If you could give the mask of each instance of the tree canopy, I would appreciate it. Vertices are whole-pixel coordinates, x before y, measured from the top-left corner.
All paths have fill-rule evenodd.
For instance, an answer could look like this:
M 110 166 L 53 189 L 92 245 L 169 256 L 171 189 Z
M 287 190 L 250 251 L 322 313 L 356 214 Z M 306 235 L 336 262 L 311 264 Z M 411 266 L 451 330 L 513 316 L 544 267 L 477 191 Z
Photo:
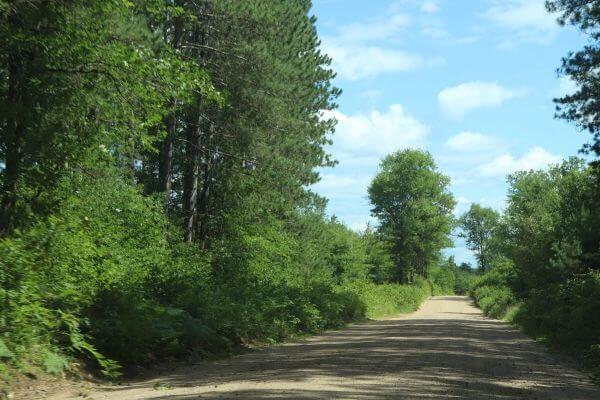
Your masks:
M 460 236 L 466 239 L 469 250 L 474 251 L 481 271 L 486 271 L 489 267 L 491 259 L 494 254 L 493 246 L 496 232 L 499 226 L 500 218 L 500 214 L 491 208 L 487 207 L 483 207 L 477 204 L 472 204 L 469 210 L 459 218 L 459 224 L 462 229 Z
M 581 50 L 571 53 L 563 59 L 559 72 L 578 85 L 575 93 L 569 94 L 555 100 L 557 107 L 557 116 L 573 123 L 580 128 L 589 132 L 592 136 L 592 141 L 584 145 L 583 149 L 587 152 L 593 152 L 600 157 L 600 124 L 599 99 L 597 94 L 600 88 L 600 79 L 597 72 L 600 55 L 600 2 L 596 0 L 552 0 L 546 2 L 548 11 L 560 13 L 559 21 L 563 24 L 572 24 L 588 34 L 589 38 L 588 44 Z
M 452 290 L 438 283 L 418 279 L 412 287 L 392 283 L 392 250 L 377 232 L 358 234 L 325 213 L 326 200 L 309 190 L 319 179 L 318 169 L 335 164 L 325 149 L 336 122 L 323 117 L 325 111 L 334 109 L 340 92 L 334 85 L 330 58 L 322 53 L 310 1 L 264 0 L 112 0 L 0 1 L 0 381 L 8 370 L 34 364 L 56 374 L 69 367 L 74 357 L 83 358 L 107 376 L 117 376 L 121 365 L 150 364 L 165 358 L 204 356 L 229 350 L 254 340 L 272 343 L 298 333 L 308 333 L 377 315 L 415 309 L 431 292 Z
M 440 250 L 453 244 L 449 237 L 452 228 L 453 218 L 452 213 L 456 202 L 449 190 L 450 179 L 438 171 L 431 154 L 417 150 L 404 150 L 389 155 L 382 161 L 379 172 L 372 182 L 368 190 L 370 200 L 373 206 L 372 213 L 380 222 L 379 230 L 383 238 L 391 244 L 394 261 L 396 265 L 394 276 L 398 281 L 411 281 L 417 275 L 425 276 L 429 268 L 439 256 Z

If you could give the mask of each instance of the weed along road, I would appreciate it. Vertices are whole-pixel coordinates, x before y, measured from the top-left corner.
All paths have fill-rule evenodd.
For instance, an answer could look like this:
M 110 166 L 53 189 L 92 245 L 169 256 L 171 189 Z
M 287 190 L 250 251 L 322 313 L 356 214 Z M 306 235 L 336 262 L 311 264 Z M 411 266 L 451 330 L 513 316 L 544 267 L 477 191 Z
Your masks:
M 484 317 L 468 298 L 457 296 L 433 297 L 426 301 L 418 312 L 385 320 L 366 323 L 266 350 L 187 368 L 155 379 L 128 383 L 122 386 L 101 387 L 87 395 L 94 399 L 126 400 L 265 399 L 481 399 L 600 400 L 600 389 L 589 381 L 585 375 L 559 362 L 540 345 L 504 323 Z M 56 400 L 77 399 L 78 394 L 62 394 L 50 398 Z

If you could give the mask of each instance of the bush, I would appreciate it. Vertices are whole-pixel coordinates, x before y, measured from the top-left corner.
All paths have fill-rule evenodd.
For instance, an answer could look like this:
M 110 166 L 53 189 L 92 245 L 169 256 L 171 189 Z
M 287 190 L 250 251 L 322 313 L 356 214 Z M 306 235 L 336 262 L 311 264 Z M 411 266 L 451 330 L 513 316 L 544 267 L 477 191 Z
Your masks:
M 530 334 L 540 338 L 552 345 L 576 354 L 581 354 L 588 364 L 597 369 L 600 365 L 600 359 L 598 349 L 600 345 L 600 277 L 600 271 L 592 271 L 575 277 L 563 284 L 559 285 L 548 291 L 535 291 L 530 298 L 526 300 L 515 317 L 517 322 Z M 548 296 L 549 292 L 553 292 L 554 296 Z
M 477 305 L 481 308 L 485 315 L 494 318 L 501 319 L 505 318 L 509 310 L 519 302 L 516 297 L 509 287 L 509 283 L 514 280 L 514 265 L 508 260 L 504 259 L 500 259 L 484 274 L 478 276 L 472 280 L 469 293 L 474 299 Z
M 6 300 L 2 302 L 0 325 L 7 346 L 21 357 L 46 365 L 52 365 L 55 373 L 58 362 L 47 362 L 50 353 L 53 348 L 65 349 L 95 359 L 106 373 L 111 373 L 113 363 L 102 356 L 91 343 L 95 340 L 88 335 L 92 332 L 103 338 L 107 335 L 94 326 L 96 321 L 90 311 L 101 293 L 114 291 L 127 294 L 129 300 L 142 298 L 149 277 L 165 259 L 167 247 L 163 237 L 164 222 L 160 204 L 151 198 L 141 196 L 140 192 L 109 172 L 93 177 L 78 175 L 60 185 L 56 190 L 61 193 L 68 193 L 62 200 L 60 211 L 49 218 L 38 222 L 28 230 L 0 242 L 0 296 Z
M 272 217 L 241 230 L 239 220 L 229 221 L 236 228 L 209 251 L 180 243 L 181 232 L 172 226 L 166 232 L 162 206 L 159 200 L 144 195 L 113 170 L 108 169 L 96 176 L 76 175 L 61 184 L 56 192 L 69 194 L 61 196 L 60 211 L 20 233 L 0 241 L 0 362 L 16 367 L 29 362 L 56 374 L 69 367 L 72 357 L 87 358 L 109 377 L 119 375 L 119 365 L 148 364 L 160 359 L 223 352 L 252 341 L 278 342 L 294 335 L 318 332 L 354 321 L 416 310 L 434 287 L 445 292 L 454 284 L 446 271 L 435 271 L 429 283 L 421 279 L 413 285 L 372 284 L 374 257 L 367 254 L 364 239 L 337 222 L 314 213 L 299 214 L 286 223 Z
M 474 273 L 457 269 L 456 272 L 455 278 L 454 293 L 457 295 L 467 295 L 470 289 L 474 282 L 475 277 Z
M 455 289 L 456 281 L 455 270 L 447 267 L 442 266 L 433 268 L 429 272 L 428 281 L 431 286 L 431 291 L 433 296 L 447 295 L 451 295 L 455 294 Z
M 598 334 L 600 330 L 600 271 L 591 271 L 574 277 L 563 284 L 532 290 L 528 298 L 518 300 L 507 284 L 511 279 L 508 264 L 504 265 L 476 278 L 470 292 L 477 304 L 487 316 L 506 319 L 522 327 L 526 333 L 541 340 L 557 349 L 580 357 L 596 375 L 600 377 L 600 338 Z
M 366 284 L 349 288 L 349 290 L 357 293 L 358 297 L 365 306 L 366 310 L 366 316 L 369 318 L 377 318 L 400 313 L 407 313 L 417 310 L 424 300 L 431 295 L 431 290 L 429 284 L 424 280 L 419 280 L 414 284 L 410 285 L 390 284 L 384 284 L 380 285 L 372 284 Z
M 508 287 L 481 286 L 474 290 L 473 295 L 477 305 L 481 308 L 485 315 L 494 318 L 501 319 L 505 317 L 510 307 L 516 304 L 516 298 Z

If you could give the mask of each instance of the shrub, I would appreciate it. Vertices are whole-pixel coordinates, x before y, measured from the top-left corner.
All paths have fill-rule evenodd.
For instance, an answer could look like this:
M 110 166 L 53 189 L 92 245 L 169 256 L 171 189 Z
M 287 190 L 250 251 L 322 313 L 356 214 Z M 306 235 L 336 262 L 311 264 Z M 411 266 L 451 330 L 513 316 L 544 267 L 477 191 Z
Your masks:
M 514 280 L 514 266 L 508 259 L 498 259 L 488 272 L 473 279 L 471 285 L 469 292 L 477 304 L 487 316 L 500 319 L 505 318 L 508 311 L 518 303 L 518 301 L 508 284 Z
M 525 301 L 515 318 L 517 322 L 523 326 L 528 333 L 543 339 L 551 345 L 576 353 L 582 354 L 588 363 L 594 367 L 598 368 L 600 360 L 598 356 L 600 324 L 600 271 L 590 271 L 590 272 L 576 276 L 566 282 L 547 291 L 535 291 L 530 298 Z M 548 296 L 549 291 L 555 294 L 552 296 Z
M 208 251 L 178 242 L 182 233 L 172 226 L 166 232 L 162 206 L 157 199 L 144 195 L 113 170 L 109 169 L 92 177 L 82 174 L 74 175 L 56 190 L 63 195 L 57 212 L 20 233 L 0 241 L 0 362 L 17 367 L 24 362 L 31 362 L 51 373 L 59 374 L 68 367 L 72 357 L 89 358 L 108 376 L 118 376 L 120 365 L 147 364 L 160 359 L 223 352 L 253 340 L 276 342 L 298 334 L 317 332 L 353 321 L 415 310 L 431 292 L 429 283 L 422 279 L 413 285 L 375 284 L 370 280 L 373 260 L 367 256 L 363 239 L 338 222 L 313 213 L 299 214 L 286 223 L 271 217 L 243 229 L 235 218 L 232 223 L 236 228 Z M 432 281 L 441 291 L 453 285 L 445 271 L 438 271 Z
M 501 319 L 505 317 L 510 307 L 516 304 L 516 298 L 508 287 L 481 286 L 473 291 L 476 303 L 487 316 L 494 318 Z
M 432 294 L 429 284 L 424 280 L 419 280 L 414 284 L 410 285 L 390 284 L 384 284 L 380 285 L 372 284 L 366 284 L 349 288 L 353 292 L 357 293 L 358 297 L 366 307 L 365 313 L 367 318 L 379 318 L 384 316 L 410 312 L 417 310 L 423 301 Z
M 436 296 L 443 295 L 451 295 L 455 293 L 456 278 L 454 269 L 446 267 L 434 267 L 429 272 L 428 281 L 431 286 L 432 295 Z
M 474 283 L 475 275 L 474 273 L 461 270 L 457 268 L 455 278 L 454 293 L 457 295 L 467 295 L 469 292 L 469 290 Z

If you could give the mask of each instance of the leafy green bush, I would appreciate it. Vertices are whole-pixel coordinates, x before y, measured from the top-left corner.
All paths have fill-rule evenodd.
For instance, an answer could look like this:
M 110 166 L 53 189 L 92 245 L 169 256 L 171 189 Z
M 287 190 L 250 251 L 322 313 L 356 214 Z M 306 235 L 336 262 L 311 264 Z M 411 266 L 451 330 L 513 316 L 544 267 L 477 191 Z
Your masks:
M 552 290 L 553 296 L 549 296 L 547 291 L 536 291 L 521 307 L 515 318 L 518 323 L 529 333 L 546 341 L 553 346 L 576 353 L 582 354 L 588 363 L 597 369 L 600 364 L 598 349 L 600 345 L 600 286 L 600 271 L 590 271 L 575 277 L 563 284 L 557 286 Z
M 275 219 L 269 219 L 248 229 L 241 229 L 210 251 L 179 243 L 180 232 L 172 227 L 167 232 L 160 202 L 128 184 L 116 171 L 108 169 L 93 176 L 78 174 L 56 188 L 61 196 L 59 211 L 22 232 L 0 242 L 0 361 L 15 366 L 26 359 L 51 373 L 60 374 L 74 357 L 90 358 L 107 376 L 117 376 L 121 365 L 146 364 L 165 358 L 223 352 L 253 340 L 276 342 L 297 334 L 317 332 L 353 321 L 415 310 L 431 292 L 430 286 L 445 291 L 454 284 L 446 271 L 434 271 L 430 282 L 421 279 L 413 285 L 375 284 L 369 279 L 377 262 L 366 251 L 366 243 L 373 244 L 374 236 L 367 241 L 338 222 L 313 213 L 299 214 L 288 226 Z
M 500 319 L 505 317 L 510 307 L 517 303 L 515 297 L 508 287 L 481 286 L 474 290 L 473 295 L 477 304 L 487 316 Z
M 378 318 L 394 314 L 411 312 L 417 310 L 424 300 L 431 295 L 431 290 L 429 284 L 424 280 L 419 280 L 414 284 L 410 285 L 390 284 L 386 284 L 378 285 L 370 283 L 347 288 L 356 293 L 366 308 L 365 313 L 368 318 Z
M 94 341 L 87 333 L 94 332 L 101 338 L 105 333 L 94 328 L 95 321 L 89 312 L 101 293 L 108 291 L 127 293 L 130 300 L 141 297 L 151 273 L 165 259 L 166 247 L 163 237 L 163 219 L 160 205 L 151 198 L 141 196 L 138 190 L 129 186 L 116 175 L 108 171 L 100 176 L 77 175 L 62 183 L 56 190 L 61 193 L 69 193 L 61 201 L 61 211 L 36 224 L 26 231 L 0 241 L 0 295 L 3 299 L 0 326 L 8 346 L 21 357 L 41 360 L 53 372 L 57 372 L 58 357 L 48 357 L 54 347 L 81 353 L 96 359 L 108 374 L 112 363 L 101 355 L 89 341 Z M 30 351 L 38 347 L 40 351 Z
M 475 275 L 474 273 L 461 270 L 457 268 L 455 278 L 454 293 L 458 295 L 467 295 L 471 287 L 474 283 Z
M 444 266 L 440 267 L 435 267 L 430 270 L 428 277 L 428 281 L 431 286 L 432 295 L 436 296 L 445 295 L 450 295 L 455 294 L 455 289 L 456 281 L 455 270 Z
M 489 271 L 482 275 L 477 276 L 472 282 L 469 292 L 477 304 L 487 316 L 500 319 L 505 318 L 508 311 L 519 302 L 509 287 L 509 283 L 513 281 L 514 277 L 514 266 L 508 259 L 497 259 Z

